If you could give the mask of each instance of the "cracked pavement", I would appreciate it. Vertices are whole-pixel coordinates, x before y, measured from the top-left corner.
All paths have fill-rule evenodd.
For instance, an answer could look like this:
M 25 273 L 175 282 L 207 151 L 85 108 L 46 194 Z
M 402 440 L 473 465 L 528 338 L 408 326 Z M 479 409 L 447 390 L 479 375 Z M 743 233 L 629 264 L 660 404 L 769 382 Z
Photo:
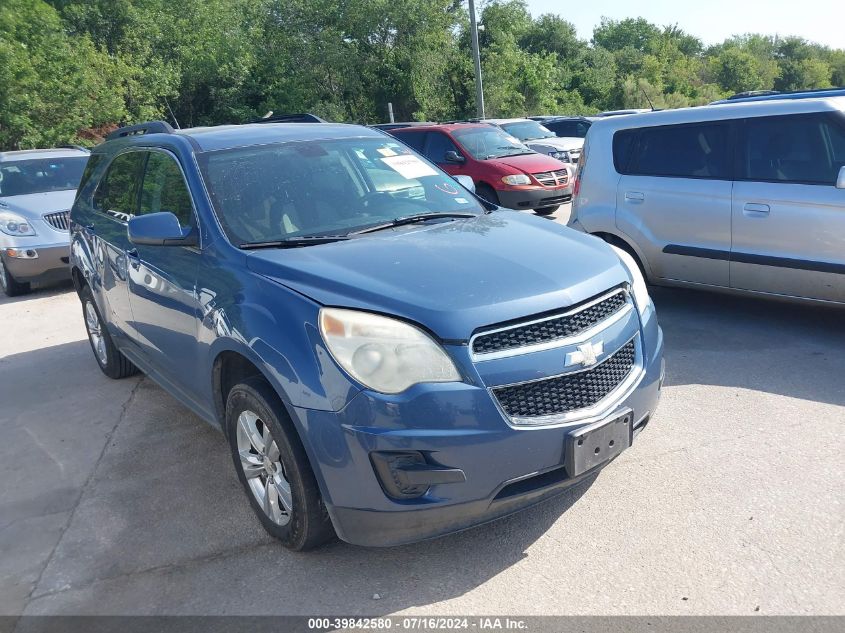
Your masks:
M 360 548 L 337 542 L 309 554 L 290 553 L 264 535 L 238 483 L 222 435 L 195 417 L 151 381 L 139 377 L 113 382 L 99 372 L 87 343 L 78 299 L 67 285 L 0 303 L 0 614 L 635 614 L 844 614 L 845 573 L 842 428 L 845 421 L 845 333 L 843 312 L 671 289 L 652 289 L 666 336 L 667 384 L 657 416 L 629 450 L 596 478 L 550 502 L 492 524 L 430 542 L 385 550 Z

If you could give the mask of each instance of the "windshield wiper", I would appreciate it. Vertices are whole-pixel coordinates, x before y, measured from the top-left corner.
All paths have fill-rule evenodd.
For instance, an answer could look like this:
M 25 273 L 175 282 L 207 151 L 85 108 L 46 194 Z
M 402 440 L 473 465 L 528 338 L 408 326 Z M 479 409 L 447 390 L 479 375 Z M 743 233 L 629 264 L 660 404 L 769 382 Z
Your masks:
M 239 248 L 246 250 L 273 248 L 291 248 L 321 244 L 329 243 L 349 239 L 347 235 L 315 235 L 313 236 L 302 236 L 287 238 L 279 240 L 260 242 L 250 242 L 241 244 Z
M 358 235 L 382 230 L 395 227 L 423 222 L 433 219 L 444 218 L 471 218 L 476 217 L 480 214 L 465 212 L 441 212 L 433 213 L 419 214 L 401 217 L 385 223 L 368 227 L 349 233 L 349 235 Z

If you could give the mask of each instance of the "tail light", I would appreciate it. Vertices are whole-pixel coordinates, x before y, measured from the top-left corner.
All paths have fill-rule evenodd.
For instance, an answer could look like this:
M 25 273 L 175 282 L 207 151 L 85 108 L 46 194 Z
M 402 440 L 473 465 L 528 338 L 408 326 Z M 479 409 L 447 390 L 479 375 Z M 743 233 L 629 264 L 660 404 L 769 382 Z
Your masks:
M 577 164 L 574 176 L 573 191 L 573 199 L 577 199 L 580 191 L 581 182 L 586 164 L 588 153 L 588 145 L 585 143 L 578 161 Z

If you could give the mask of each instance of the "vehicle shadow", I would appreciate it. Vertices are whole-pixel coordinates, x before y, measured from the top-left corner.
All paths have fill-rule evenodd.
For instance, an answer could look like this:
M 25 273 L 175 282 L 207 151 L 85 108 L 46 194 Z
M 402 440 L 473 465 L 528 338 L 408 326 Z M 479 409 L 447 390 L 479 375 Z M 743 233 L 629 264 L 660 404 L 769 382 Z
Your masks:
M 740 297 L 712 292 L 651 286 L 650 290 L 665 337 L 665 354 L 667 366 L 666 385 L 703 384 L 742 388 L 830 404 L 845 405 L 845 355 L 841 354 L 845 346 L 845 309 L 830 307 L 786 303 L 769 299 Z
M 146 378 L 110 382 L 98 370 L 85 340 L 0 358 L 0 465 L 6 485 L 0 489 L 0 516 L 27 519 L 55 511 L 73 511 L 57 545 L 29 555 L 30 560 L 48 560 L 27 612 L 34 614 L 389 614 L 463 598 L 471 610 L 473 591 L 485 584 L 485 595 L 500 595 L 500 602 L 479 604 L 475 611 L 489 613 L 506 609 L 514 592 L 532 591 L 549 581 L 521 569 L 539 540 L 542 552 L 554 551 L 555 578 L 566 577 L 566 566 L 589 553 L 589 537 L 560 541 L 561 529 L 589 535 L 581 510 L 594 478 L 534 508 L 480 527 L 427 542 L 387 549 L 360 548 L 337 541 L 309 554 L 291 553 L 267 536 L 259 526 L 238 483 L 224 438 Z M 703 384 L 736 387 L 828 403 L 845 404 L 842 312 L 685 290 L 652 288 L 666 340 L 669 400 L 672 385 Z M 0 549 L 14 551 L 21 539 L 0 527 Z M 50 389 L 34 398 L 26 385 L 49 384 Z M 613 507 L 606 507 L 598 514 L 612 522 Z

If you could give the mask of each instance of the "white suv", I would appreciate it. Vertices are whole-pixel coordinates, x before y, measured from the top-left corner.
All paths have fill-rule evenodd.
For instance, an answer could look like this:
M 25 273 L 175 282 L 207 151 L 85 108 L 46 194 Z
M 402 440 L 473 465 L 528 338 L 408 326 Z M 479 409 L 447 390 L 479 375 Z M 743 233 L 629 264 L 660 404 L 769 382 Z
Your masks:
M 589 131 L 576 180 L 571 226 L 600 236 L 635 255 L 652 284 L 690 285 L 832 302 L 845 301 L 845 97 L 761 101 L 689 108 L 596 120 Z

